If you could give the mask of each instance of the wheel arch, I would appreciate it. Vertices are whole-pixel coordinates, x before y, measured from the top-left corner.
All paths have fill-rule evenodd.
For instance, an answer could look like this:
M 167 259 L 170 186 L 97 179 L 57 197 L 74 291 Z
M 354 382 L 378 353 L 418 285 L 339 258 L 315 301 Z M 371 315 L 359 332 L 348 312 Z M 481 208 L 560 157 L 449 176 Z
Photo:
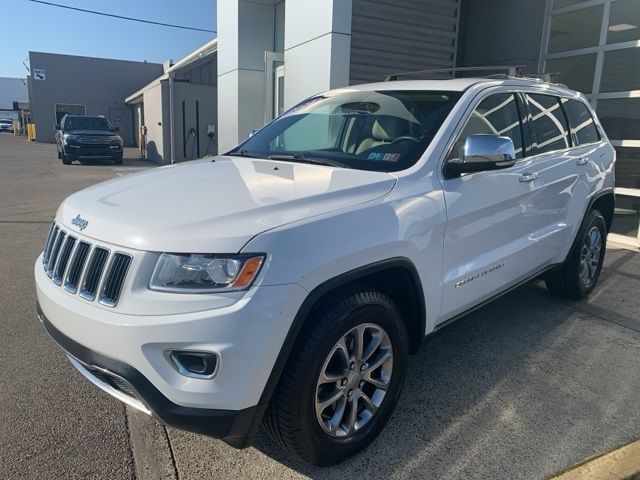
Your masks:
M 260 403 L 264 405 L 269 403 L 288 360 L 296 340 L 307 318 L 317 303 L 328 295 L 348 286 L 357 284 L 370 286 L 390 296 L 401 311 L 403 319 L 407 328 L 410 341 L 410 353 L 415 353 L 425 335 L 426 323 L 426 307 L 422 285 L 418 272 L 413 263 L 405 257 L 398 257 L 373 263 L 339 275 L 324 282 L 312 290 L 303 302 L 297 313 L 284 341 L 260 399 Z M 402 294 L 415 297 L 415 301 L 410 304 L 400 302 Z
M 610 231 L 613 220 L 615 204 L 615 194 L 613 188 L 608 188 L 599 192 L 593 196 L 585 213 L 585 218 L 594 208 L 600 211 L 605 219 L 608 231 Z

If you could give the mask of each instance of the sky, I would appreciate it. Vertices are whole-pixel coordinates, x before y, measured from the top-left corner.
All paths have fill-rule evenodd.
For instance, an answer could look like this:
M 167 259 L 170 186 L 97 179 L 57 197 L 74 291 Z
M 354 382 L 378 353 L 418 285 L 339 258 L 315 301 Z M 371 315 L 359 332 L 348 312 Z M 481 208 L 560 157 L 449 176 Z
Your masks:
M 0 0 L 2 4 L 0 30 L 3 41 L 0 50 L 0 77 L 16 77 L 25 78 L 28 72 L 22 62 L 28 64 L 28 51 L 36 51 L 129 60 L 161 63 L 169 58 L 176 62 L 217 35 L 213 33 L 200 32 L 152 25 L 78 12 L 23 0 Z M 216 30 L 216 0 L 48 0 L 54 3 L 120 15 L 211 30 Z

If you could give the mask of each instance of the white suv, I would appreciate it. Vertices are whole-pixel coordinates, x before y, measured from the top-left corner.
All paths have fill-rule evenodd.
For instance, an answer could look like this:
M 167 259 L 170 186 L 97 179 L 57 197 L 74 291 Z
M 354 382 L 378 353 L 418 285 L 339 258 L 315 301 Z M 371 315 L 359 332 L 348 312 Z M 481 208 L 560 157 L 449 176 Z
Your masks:
M 343 460 L 371 442 L 387 422 L 401 393 L 409 354 L 416 351 L 424 336 L 526 281 L 542 275 L 552 293 L 580 299 L 592 291 L 600 273 L 614 207 L 614 151 L 588 102 L 576 91 L 540 81 L 507 77 L 384 82 L 338 89 L 309 98 L 263 128 L 226 155 L 126 176 L 91 187 L 68 197 L 59 208 L 43 252 L 35 266 L 39 316 L 50 335 L 84 376 L 106 392 L 170 425 L 220 438 L 238 448 L 249 446 L 261 422 L 280 444 L 312 464 L 329 464 Z

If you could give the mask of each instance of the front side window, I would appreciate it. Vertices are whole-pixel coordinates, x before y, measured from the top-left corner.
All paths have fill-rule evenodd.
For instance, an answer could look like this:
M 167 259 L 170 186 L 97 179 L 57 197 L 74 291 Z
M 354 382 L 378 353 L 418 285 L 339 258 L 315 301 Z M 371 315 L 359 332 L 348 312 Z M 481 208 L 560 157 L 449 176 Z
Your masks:
M 532 117 L 532 122 L 536 138 L 538 154 L 570 147 L 569 133 L 565 118 L 558 98 L 554 96 L 541 94 L 526 94 Z
M 318 163 L 373 171 L 400 171 L 414 165 L 422 155 L 462 94 L 458 92 L 444 91 L 351 91 L 345 89 L 309 99 L 286 112 L 228 154 L 238 156 L 250 156 L 305 163 Z
M 471 114 L 457 140 L 449 158 L 461 158 L 465 141 L 468 136 L 478 134 L 487 134 L 510 137 L 513 142 L 516 153 L 516 158 L 523 158 L 522 142 L 523 138 L 520 117 L 515 95 L 511 93 L 502 93 L 492 95 L 481 101 Z
M 564 108 L 570 125 L 571 131 L 577 141 L 578 145 L 586 144 L 596 142 L 600 139 L 594 120 L 587 107 L 583 102 L 573 99 L 562 99 Z

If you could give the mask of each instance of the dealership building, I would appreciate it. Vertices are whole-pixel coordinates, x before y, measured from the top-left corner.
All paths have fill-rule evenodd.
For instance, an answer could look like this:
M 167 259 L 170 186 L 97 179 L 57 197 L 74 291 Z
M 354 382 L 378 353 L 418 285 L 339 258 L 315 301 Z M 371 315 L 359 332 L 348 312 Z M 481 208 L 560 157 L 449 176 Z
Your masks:
M 130 130 L 146 132 L 147 157 L 160 163 L 170 163 L 210 153 L 229 151 L 250 133 L 306 97 L 328 89 L 381 80 L 388 74 L 434 68 L 495 65 L 526 65 L 526 73 L 550 73 L 553 80 L 585 93 L 596 109 L 608 135 L 617 149 L 617 202 L 613 233 L 614 240 L 638 246 L 640 217 L 640 0 L 221 0 L 217 2 L 217 38 L 168 68 L 161 69 L 119 97 L 119 108 L 129 108 Z

